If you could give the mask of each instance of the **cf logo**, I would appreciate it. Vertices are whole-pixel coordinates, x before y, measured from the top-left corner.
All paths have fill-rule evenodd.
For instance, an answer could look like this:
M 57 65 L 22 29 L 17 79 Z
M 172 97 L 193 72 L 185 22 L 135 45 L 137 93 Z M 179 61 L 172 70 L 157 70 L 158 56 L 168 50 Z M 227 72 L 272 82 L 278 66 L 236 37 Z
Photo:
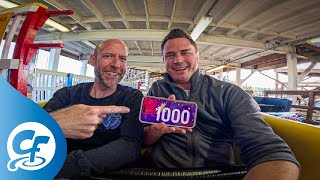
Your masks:
M 17 171 L 19 167 L 26 170 L 36 170 L 40 169 L 44 167 L 51 161 L 53 157 L 55 152 L 56 146 L 55 140 L 50 130 L 42 124 L 34 122 L 28 122 L 19 125 L 12 131 L 8 138 L 7 147 L 8 153 L 10 157 L 10 161 L 8 162 L 7 167 L 9 171 Z

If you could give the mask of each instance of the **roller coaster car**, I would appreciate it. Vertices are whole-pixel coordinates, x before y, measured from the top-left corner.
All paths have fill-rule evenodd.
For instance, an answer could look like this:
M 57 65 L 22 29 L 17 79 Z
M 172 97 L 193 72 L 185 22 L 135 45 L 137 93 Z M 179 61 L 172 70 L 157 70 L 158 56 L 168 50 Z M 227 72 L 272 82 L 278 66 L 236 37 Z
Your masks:
M 318 126 L 311 125 L 276 117 L 269 115 L 264 114 L 263 119 L 271 126 L 275 133 L 285 140 L 292 150 L 297 158 L 301 165 L 301 170 L 299 180 L 307 180 L 320 179 L 319 166 L 315 164 L 320 163 L 320 127 Z

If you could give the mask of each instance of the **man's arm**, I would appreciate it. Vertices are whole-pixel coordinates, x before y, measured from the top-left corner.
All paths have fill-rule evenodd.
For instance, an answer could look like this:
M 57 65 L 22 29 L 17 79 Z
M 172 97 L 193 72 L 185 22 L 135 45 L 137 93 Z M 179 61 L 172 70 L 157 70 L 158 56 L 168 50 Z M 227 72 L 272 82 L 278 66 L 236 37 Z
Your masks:
M 233 136 L 235 143 L 240 149 L 241 158 L 245 163 L 249 171 L 246 178 L 251 179 L 289 179 L 292 177 L 296 179 L 299 173 L 299 163 L 294 156 L 291 150 L 285 142 L 284 140 L 274 133 L 272 129 L 263 119 L 258 105 L 251 96 L 250 96 L 238 87 L 235 86 L 228 89 L 224 89 L 225 97 L 224 101 L 226 105 L 225 113 L 227 111 L 227 116 L 233 131 Z
M 278 180 L 297 180 L 299 176 L 299 167 L 295 164 L 291 162 L 287 161 L 278 160 L 274 161 L 270 161 L 258 164 L 249 170 L 249 171 L 245 177 L 244 180 L 263 180 L 267 179 Z
M 129 108 L 122 106 L 91 106 L 80 104 L 72 106 L 50 113 L 50 114 L 57 122 L 62 130 L 66 138 L 77 139 L 81 139 L 90 138 L 93 134 L 97 127 L 102 121 L 106 116 L 106 114 L 117 113 L 127 113 L 131 110 Z

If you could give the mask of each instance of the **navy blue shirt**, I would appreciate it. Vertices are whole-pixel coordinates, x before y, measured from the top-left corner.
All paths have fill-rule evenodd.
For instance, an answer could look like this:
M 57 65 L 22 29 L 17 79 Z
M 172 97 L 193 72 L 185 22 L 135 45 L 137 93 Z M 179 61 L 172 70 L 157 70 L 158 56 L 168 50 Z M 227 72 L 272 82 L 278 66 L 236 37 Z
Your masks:
M 97 175 L 109 170 L 111 170 L 122 167 L 139 159 L 140 155 L 141 146 L 143 139 L 143 128 L 138 119 L 140 106 L 143 95 L 139 90 L 124 86 L 118 85 L 116 92 L 109 96 L 104 98 L 94 98 L 90 96 L 90 90 L 94 83 L 83 83 L 70 87 L 66 87 L 58 90 L 44 107 L 46 111 L 50 112 L 78 104 L 82 104 L 96 106 L 106 106 L 110 105 L 125 106 L 131 109 L 128 114 L 121 114 L 122 118 L 121 123 L 116 129 L 108 129 L 101 123 L 95 131 L 93 136 L 89 138 L 81 140 L 75 139 L 67 139 L 68 154 L 63 167 L 57 176 L 58 177 L 67 177 Z

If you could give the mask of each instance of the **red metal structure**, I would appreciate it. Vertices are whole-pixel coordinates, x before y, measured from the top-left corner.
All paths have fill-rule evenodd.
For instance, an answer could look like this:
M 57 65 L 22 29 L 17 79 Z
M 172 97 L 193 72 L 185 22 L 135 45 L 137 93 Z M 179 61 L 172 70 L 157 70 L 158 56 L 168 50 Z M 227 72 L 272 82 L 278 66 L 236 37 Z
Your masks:
M 36 53 L 39 48 L 62 48 L 63 44 L 59 43 L 51 44 L 33 44 L 37 31 L 39 31 L 49 17 L 53 16 L 62 15 L 69 15 L 74 13 L 70 10 L 58 11 L 47 11 L 45 7 L 40 6 L 36 12 L 29 12 L 26 17 L 18 35 L 13 55 L 13 59 L 19 59 L 19 68 L 10 70 L 9 77 L 10 75 L 10 79 L 9 83 L 16 89 L 21 93 L 27 97 L 27 89 L 28 71 L 28 67 L 29 63 Z

